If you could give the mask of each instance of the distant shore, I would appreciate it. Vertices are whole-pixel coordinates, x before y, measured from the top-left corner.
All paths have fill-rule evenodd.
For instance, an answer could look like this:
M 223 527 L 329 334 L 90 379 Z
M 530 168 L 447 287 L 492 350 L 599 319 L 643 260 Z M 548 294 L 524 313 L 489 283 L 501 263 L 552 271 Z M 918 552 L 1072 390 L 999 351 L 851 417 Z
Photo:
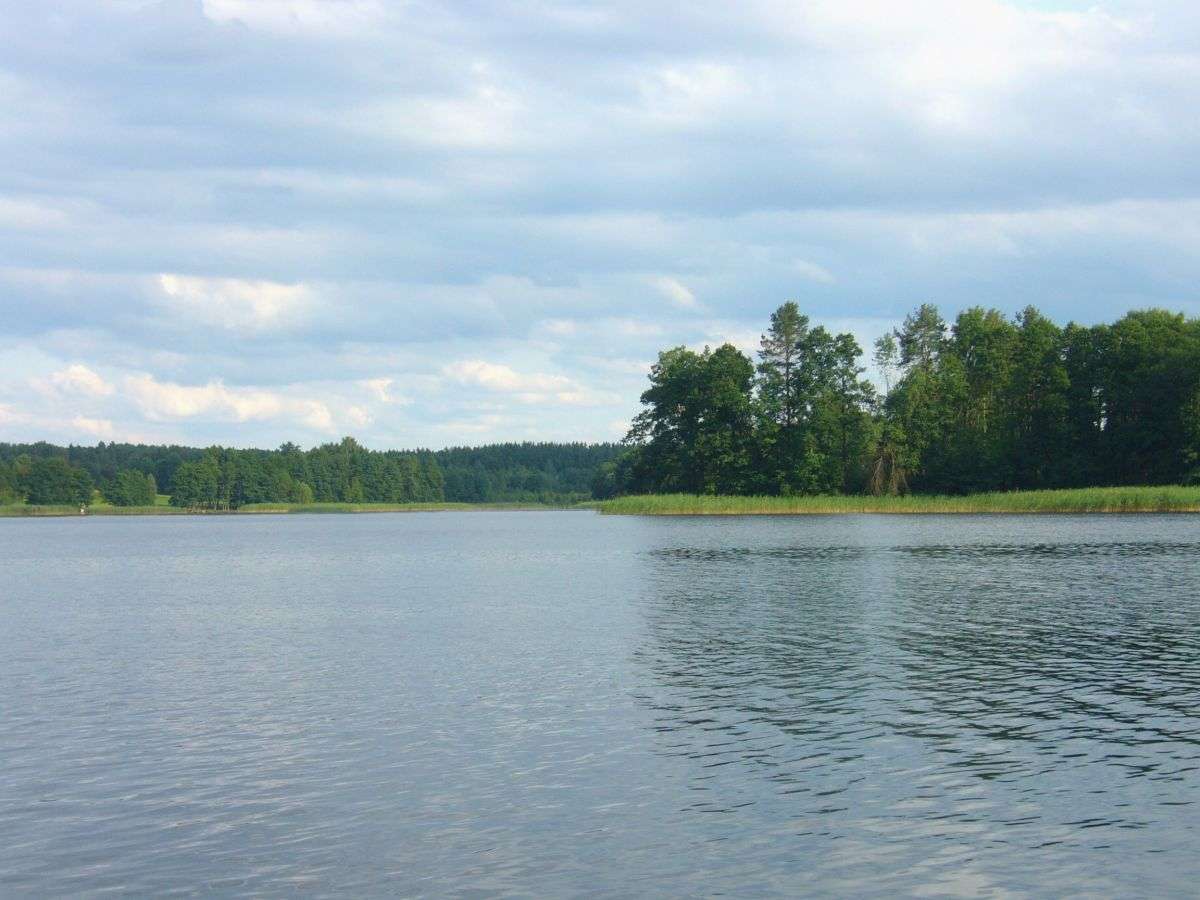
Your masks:
M 271 503 L 250 504 L 236 509 L 214 510 L 181 508 L 167 505 L 121 507 L 104 504 L 89 506 L 82 514 L 79 507 L 58 505 L 0 505 L 0 517 L 160 516 L 197 515 L 249 515 L 395 513 L 462 511 L 535 510 L 574 509 L 587 506 L 557 506 L 546 504 L 520 503 L 424 503 L 402 504 L 372 503 L 343 503 L 332 502 L 305 504 Z
M 1127 487 L 985 493 L 959 496 L 910 495 L 881 497 L 850 495 L 778 497 L 770 496 L 719 496 L 676 494 L 625 496 L 599 503 L 601 513 L 612 515 L 666 515 L 687 516 L 710 515 L 905 514 L 1060 513 L 1097 513 L 1200 512 L 1200 486 L 1162 486 L 1158 487 Z
M 413 503 L 409 504 L 328 502 L 305 504 L 273 503 L 249 504 L 234 510 L 189 509 L 165 505 L 124 507 L 96 503 L 81 513 L 79 507 L 63 505 L 0 505 L 0 518 L 27 517 L 330 514 L 593 509 L 608 515 L 691 516 L 875 514 L 917 515 L 926 514 L 977 514 L 1200 513 L 1200 486 L 1138 486 L 1128 487 L 982 493 L 958 496 L 907 495 L 901 496 L 818 495 L 814 496 L 721 496 L 681 494 L 633 495 L 604 501 L 565 505 L 526 503 Z

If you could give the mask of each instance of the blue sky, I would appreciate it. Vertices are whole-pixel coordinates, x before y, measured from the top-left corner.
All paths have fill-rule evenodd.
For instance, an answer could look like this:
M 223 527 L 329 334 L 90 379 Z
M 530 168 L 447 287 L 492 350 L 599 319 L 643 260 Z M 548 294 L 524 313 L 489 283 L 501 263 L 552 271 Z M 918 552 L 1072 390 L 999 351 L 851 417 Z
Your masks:
M 817 322 L 854 332 L 865 346 L 924 300 L 948 314 L 977 303 L 1015 312 L 1030 302 L 1061 321 L 1099 322 L 1150 304 L 1200 315 L 1200 12 L 1192 3 L 825 0 L 814 2 L 384 2 L 380 0 L 97 0 L 48 4 L 0 0 L 0 432 L 0 440 L 131 440 L 273 446 L 290 439 L 308 445 L 350 434 L 377 448 L 502 441 L 617 439 L 635 410 L 648 366 L 661 347 L 732 341 L 750 352 L 771 310 L 790 298 Z

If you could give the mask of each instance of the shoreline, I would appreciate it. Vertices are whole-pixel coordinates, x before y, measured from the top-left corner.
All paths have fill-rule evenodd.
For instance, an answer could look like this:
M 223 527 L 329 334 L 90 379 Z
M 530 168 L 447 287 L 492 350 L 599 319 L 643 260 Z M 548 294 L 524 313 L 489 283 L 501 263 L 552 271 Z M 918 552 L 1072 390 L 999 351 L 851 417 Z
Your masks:
M 84 513 L 74 506 L 43 505 L 0 505 L 0 518 L 91 517 L 147 516 L 252 516 L 257 515 L 364 514 L 438 512 L 540 511 L 585 509 L 594 508 L 594 503 L 569 506 L 531 503 L 416 503 L 412 504 L 330 503 L 296 504 L 263 503 L 249 505 L 236 509 L 211 510 L 182 508 L 167 506 L 121 507 L 105 505 L 88 507 Z
M 943 495 L 871 496 L 860 495 L 766 496 L 723 496 L 678 494 L 629 496 L 567 505 L 531 503 L 413 503 L 409 504 L 332 502 L 305 504 L 271 503 L 250 504 L 236 509 L 210 510 L 166 506 L 118 507 L 105 504 L 89 506 L 83 514 L 75 505 L 0 505 L 0 518 L 90 517 L 101 516 L 207 516 L 318 515 L 449 512 L 594 510 L 604 515 L 659 516 L 791 516 L 814 515 L 970 515 L 1171 513 L 1200 514 L 1200 486 L 1150 486 L 1144 487 L 1094 488 L 994 493 L 954 496 Z
M 781 497 L 772 496 L 640 495 L 616 498 L 599 503 L 599 511 L 606 515 L 674 516 L 825 515 L 867 514 L 872 515 L 970 515 L 1170 513 L 1200 513 L 1200 486 L 1151 486 L 1145 487 L 1093 488 L 995 493 L 956 496 L 938 495 L 887 496 L 829 495 Z

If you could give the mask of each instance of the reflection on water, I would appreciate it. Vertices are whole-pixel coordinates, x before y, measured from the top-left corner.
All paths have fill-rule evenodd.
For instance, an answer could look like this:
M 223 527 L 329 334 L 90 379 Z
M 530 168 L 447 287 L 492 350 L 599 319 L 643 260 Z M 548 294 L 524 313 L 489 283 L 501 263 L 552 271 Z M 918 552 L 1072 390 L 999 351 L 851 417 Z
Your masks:
M 1190 516 L 660 519 L 605 518 L 585 513 L 499 513 L 416 516 L 0 521 L 0 895 L 314 892 L 348 895 L 492 894 L 1065 894 L 1189 894 L 1200 875 L 1200 518 Z
M 736 818 L 749 831 L 784 821 L 823 878 L 855 889 L 1046 890 L 1185 890 L 1196 873 L 1200 748 L 1200 540 L 1077 540 L 1074 531 L 1135 532 L 1142 522 L 1061 519 L 1039 522 L 945 520 L 919 528 L 935 542 L 887 543 L 905 532 L 860 535 L 858 545 L 823 542 L 840 536 L 803 530 L 790 541 L 787 524 L 692 527 L 692 545 L 669 545 L 649 553 L 648 638 L 635 657 L 654 677 L 639 698 L 653 711 L 659 752 L 693 762 L 688 809 Z M 989 541 L 997 527 L 1034 532 L 1032 540 Z M 956 524 L 977 541 L 944 544 Z M 1046 532 L 1060 531 L 1064 540 L 1045 541 Z M 1165 853 L 1171 864 L 1149 863 Z M 1178 530 L 1196 532 L 1190 519 Z

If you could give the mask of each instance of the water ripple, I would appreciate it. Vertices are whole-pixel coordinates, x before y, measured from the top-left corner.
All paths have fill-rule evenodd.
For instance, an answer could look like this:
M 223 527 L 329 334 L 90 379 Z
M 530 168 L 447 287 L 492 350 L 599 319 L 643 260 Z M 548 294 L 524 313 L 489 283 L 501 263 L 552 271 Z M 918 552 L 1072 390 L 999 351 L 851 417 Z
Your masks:
M 575 895 L 1186 895 L 1200 878 L 1200 518 L 1184 516 L 639 520 L 571 513 L 431 516 L 118 519 L 0 522 L 0 896 L 212 894 L 276 896 Z

